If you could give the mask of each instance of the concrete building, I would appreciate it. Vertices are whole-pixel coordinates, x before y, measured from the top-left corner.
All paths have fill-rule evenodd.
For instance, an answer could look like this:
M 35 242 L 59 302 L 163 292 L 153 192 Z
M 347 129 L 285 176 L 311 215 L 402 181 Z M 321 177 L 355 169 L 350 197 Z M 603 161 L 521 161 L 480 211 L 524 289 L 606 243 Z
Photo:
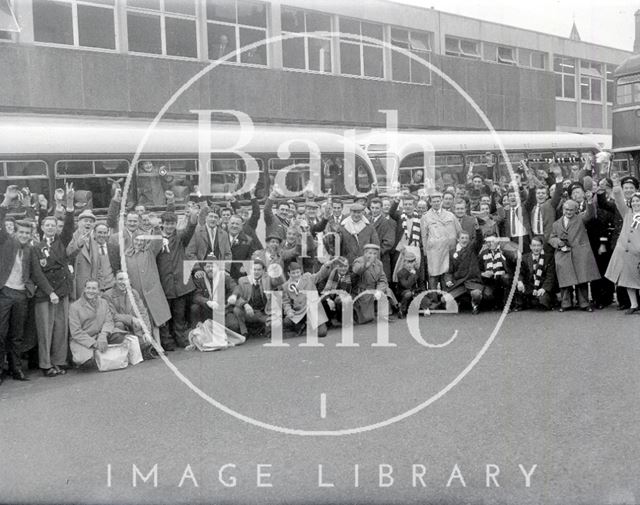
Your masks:
M 431 63 L 465 89 L 498 130 L 555 130 L 610 134 L 614 70 L 631 52 L 552 35 L 383 0 L 361 2 L 289 0 L 0 0 L 0 24 L 0 101 L 0 111 L 153 117 L 181 85 L 211 62 L 247 44 L 282 35 L 295 38 L 275 41 L 236 55 L 201 78 L 167 111 L 171 117 L 188 117 L 193 109 L 235 109 L 248 113 L 255 121 L 338 126 L 383 126 L 385 117 L 379 109 L 397 109 L 400 126 L 427 128 L 485 128 L 479 115 L 450 83 L 394 48 L 401 48 Z M 8 9 L 13 10 L 21 31 L 13 32 Z M 372 43 L 372 39 L 383 40 L 384 47 Z

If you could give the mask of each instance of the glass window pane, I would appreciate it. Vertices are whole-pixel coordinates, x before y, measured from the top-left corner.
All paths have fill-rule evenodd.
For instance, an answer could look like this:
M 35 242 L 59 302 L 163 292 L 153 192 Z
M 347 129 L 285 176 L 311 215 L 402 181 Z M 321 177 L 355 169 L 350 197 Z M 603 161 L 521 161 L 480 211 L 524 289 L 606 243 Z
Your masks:
M 411 50 L 426 51 L 431 51 L 431 38 L 428 33 L 412 31 L 410 35 Z
M 607 81 L 606 86 L 606 88 L 607 102 L 612 103 L 614 99 L 614 81 Z
M 71 4 L 55 2 L 48 0 L 33 0 L 33 7 L 34 39 L 39 42 L 44 42 L 73 45 L 73 32 L 72 9 Z
M 236 43 L 235 26 L 221 25 L 213 23 L 207 23 L 209 59 L 214 60 L 219 59 L 236 50 Z M 233 58 L 228 61 L 237 61 Z
M 502 47 L 498 47 L 498 61 L 502 63 L 504 63 L 513 64 L 514 58 L 513 50 L 512 48 Z
M 590 100 L 589 79 L 585 77 L 582 77 L 580 81 L 581 87 L 581 98 L 584 100 Z
M 471 56 L 480 54 L 479 53 L 478 48 L 478 43 L 474 41 L 461 40 L 460 43 L 460 47 L 463 53 L 467 55 L 471 55 Z
M 306 69 L 305 58 L 304 38 L 298 39 L 290 39 L 282 41 L 283 49 L 283 65 L 285 68 Z
M 175 13 L 188 15 L 195 16 L 195 4 L 194 0 L 164 0 L 164 8 L 165 12 Z
M 640 83 L 634 83 L 632 86 L 632 94 L 631 101 L 635 102 L 639 102 L 640 100 Z
M 9 177 L 20 177 L 43 176 L 47 176 L 47 168 L 45 162 L 36 161 L 31 162 L 6 162 L 6 175 Z
M 302 32 L 305 30 L 304 19 L 304 12 L 299 10 L 283 7 L 281 15 L 281 23 L 283 31 L 294 32 Z
M 396 81 L 405 82 L 410 82 L 410 58 L 401 53 L 397 51 L 392 51 L 392 80 Z
M 103 8 L 77 4 L 79 46 L 94 47 L 108 49 L 115 49 L 114 9 L 110 8 Z
M 564 96 L 567 98 L 575 98 L 575 77 L 571 76 L 564 76 Z
M 356 44 L 351 44 L 342 42 L 340 46 L 341 54 L 341 71 L 343 74 L 354 75 L 361 75 L 360 46 Z
M 377 40 L 382 41 L 383 37 L 383 29 L 381 25 L 374 24 L 362 22 L 361 24 L 362 34 L 364 36 L 370 37 Z
M 241 0 L 238 0 L 238 23 L 254 26 L 262 27 L 266 27 L 266 9 L 265 4 L 257 3 L 245 2 Z
M 459 47 L 459 40 L 450 37 L 446 37 L 445 40 L 445 51 L 452 54 L 458 54 L 460 50 Z
M 240 61 L 243 63 L 262 65 L 266 65 L 267 62 L 266 57 L 266 43 L 257 47 L 244 51 L 240 55 Z M 245 28 L 240 28 L 239 32 L 240 34 L 240 44 L 241 48 L 249 44 L 266 40 L 266 32 L 263 30 L 257 30 Z
M 596 79 L 592 79 L 591 82 L 591 100 L 599 102 L 603 101 L 602 100 L 601 80 Z
M 360 35 L 360 22 L 358 21 L 346 18 L 340 18 L 340 22 L 339 25 L 341 33 L 344 33 L 356 35 Z M 353 38 L 348 40 L 354 40 Z
M 491 61 L 496 62 L 497 60 L 497 53 L 498 49 L 496 45 L 488 43 L 484 43 L 483 50 L 483 58 L 488 61 Z
M 408 48 L 409 44 L 409 34 L 408 30 L 405 30 L 393 28 L 391 30 L 391 44 L 400 46 Z
M 158 11 L 160 10 L 160 0 L 127 0 L 127 6 L 133 8 L 141 8 L 150 9 Z
M 139 13 L 129 12 L 127 14 L 128 34 L 129 50 L 133 52 L 149 53 L 154 54 L 162 54 L 161 27 L 161 23 L 160 16 L 152 15 L 147 15 Z
M 383 52 L 382 48 L 369 46 L 363 46 L 364 74 L 366 76 L 383 78 Z
M 129 165 L 127 161 L 123 160 L 103 160 L 101 161 L 95 161 L 95 173 L 105 175 L 127 175 L 129 169 Z
M 207 0 L 207 19 L 212 20 L 234 23 L 236 22 L 236 13 L 235 0 Z
M 188 57 L 197 57 L 196 22 L 193 20 L 174 18 L 166 16 L 165 20 L 166 36 L 166 51 L 168 55 Z
M 93 175 L 93 161 L 62 161 L 56 163 L 56 175 L 60 176 L 63 175 Z
M 544 70 L 546 66 L 545 63 L 545 54 L 540 52 L 533 52 L 532 56 L 531 57 L 531 65 L 533 68 L 540 69 Z
M 411 82 L 416 83 L 422 84 L 426 84 L 430 83 L 430 69 L 422 63 L 418 61 L 411 59 Z M 417 53 L 415 54 L 429 62 L 429 53 Z
M 563 76 L 560 74 L 556 74 L 556 97 L 562 97 L 563 95 Z
M 329 15 L 322 14 L 313 12 L 306 12 L 306 28 L 307 32 L 320 31 L 331 31 L 331 19 Z
M 12 33 L 7 31 L 0 31 L 0 40 L 12 40 Z
M 531 59 L 532 51 L 527 49 L 519 48 L 518 51 L 518 63 L 520 66 L 527 67 L 531 66 Z
M 328 72 L 332 72 L 331 61 L 331 44 L 329 40 L 324 39 L 308 38 L 309 50 L 309 69 L 317 71 Z

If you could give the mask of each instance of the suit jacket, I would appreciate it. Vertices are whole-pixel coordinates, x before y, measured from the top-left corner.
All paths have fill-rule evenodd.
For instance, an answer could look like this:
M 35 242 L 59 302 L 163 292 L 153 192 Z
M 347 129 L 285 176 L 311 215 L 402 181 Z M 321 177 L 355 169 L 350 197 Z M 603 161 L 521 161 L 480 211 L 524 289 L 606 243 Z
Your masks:
M 56 235 L 51 245 L 44 238 L 38 243 L 34 245 L 34 253 L 36 256 L 44 274 L 55 293 L 61 298 L 72 294 L 73 286 L 73 276 L 69 269 L 69 260 L 66 249 L 73 236 L 74 230 L 74 212 L 66 212 L 64 219 L 64 226 L 62 232 Z M 38 288 L 35 295 L 38 301 L 43 301 L 48 299 L 48 295 L 42 289 Z
M 83 291 L 85 283 L 88 279 L 98 279 L 99 245 L 91 235 L 87 241 L 82 240 L 80 230 L 76 230 L 71 241 L 68 245 L 66 251 L 69 258 L 73 264 L 75 279 L 72 295 L 73 299 L 79 299 Z M 120 248 L 118 244 L 108 241 L 106 245 L 109 262 L 114 276 L 120 268 L 121 263 Z
M 233 241 L 230 236 L 228 240 L 232 241 L 231 246 L 231 253 L 233 261 L 246 261 L 250 260 L 252 255 L 258 248 L 255 240 L 245 233 L 241 231 Z M 235 280 L 239 279 L 243 274 L 240 271 L 242 265 L 234 262 L 231 266 L 230 271 L 231 277 Z
M 82 364 L 93 357 L 93 347 L 98 340 L 106 342 L 109 335 L 116 330 L 114 323 L 112 314 L 107 301 L 102 298 L 98 298 L 94 308 L 82 295 L 78 300 L 71 304 L 69 309 L 70 349 L 72 354 L 73 362 L 78 365 Z
M 505 219 L 501 223 L 501 235 L 510 239 L 516 237 L 516 230 L 511 228 L 511 222 L 512 214 L 515 214 L 515 219 L 518 219 L 518 215 L 516 209 L 510 208 L 505 210 Z M 531 236 L 531 218 L 528 211 L 524 205 L 521 205 L 522 212 L 521 217 L 521 223 L 525 230 L 525 236 Z
M 134 333 L 133 319 L 138 317 L 135 311 L 130 297 L 127 291 L 122 292 L 116 287 L 104 292 L 103 297 L 108 303 L 113 317 L 114 325 L 117 329 L 125 330 L 131 333 Z M 138 292 L 132 288 L 132 292 L 135 303 L 149 332 L 151 332 L 153 328 L 151 324 L 147 310 Z M 143 335 L 144 331 L 140 331 L 135 334 Z
M 242 308 L 245 304 L 250 302 L 253 288 L 253 284 L 247 276 L 239 278 L 238 283 L 233 292 L 236 297 L 236 307 Z M 274 291 L 278 289 L 284 282 L 284 277 L 271 278 L 266 272 L 260 280 L 263 292 Z M 270 299 L 268 295 L 264 313 L 268 313 L 270 309 Z
M 264 208 L 264 218 L 266 229 L 266 236 L 273 234 L 281 237 L 283 242 L 286 238 L 286 232 L 289 225 L 273 213 L 274 200 L 270 198 L 267 198 Z
M 208 252 L 212 251 L 217 260 L 232 260 L 232 255 L 228 235 L 222 228 L 218 227 L 214 238 L 215 244 L 210 244 L 210 239 L 209 234 L 205 225 L 198 225 L 186 251 L 186 258 L 192 260 L 205 260 Z
M 553 195 L 542 204 L 541 207 L 543 227 L 545 242 L 548 242 L 551 234 L 553 224 L 556 220 L 557 216 L 556 211 L 561 199 L 563 191 L 563 188 L 562 184 L 556 184 Z M 528 198 L 525 206 L 529 215 L 529 228 L 532 234 L 535 228 L 534 223 L 535 208 L 537 204 L 536 202 L 535 189 L 530 189 Z
M 167 246 L 163 247 L 157 257 L 157 265 L 161 284 L 167 299 L 175 299 L 185 295 L 195 290 L 189 274 L 186 283 L 184 281 L 184 270 L 185 266 L 184 262 L 187 257 L 186 253 L 186 249 L 191 241 L 196 227 L 195 223 L 188 222 L 186 227 L 182 230 L 177 230 L 172 236 L 167 238 L 168 242 Z
M 48 296 L 54 291 L 42 271 L 36 254 L 34 250 L 30 245 L 22 246 L 17 239 L 8 234 L 5 228 L 5 219 L 8 208 L 0 206 L 0 288 L 4 287 L 9 277 L 14 264 L 19 249 L 22 248 L 23 252 L 22 259 L 22 273 L 26 289 L 29 295 L 33 295 L 36 291 L 36 287 L 41 289 Z
M 555 264 L 553 255 L 544 253 L 544 250 L 541 254 L 544 258 L 544 267 L 539 288 L 543 289 L 548 293 L 552 293 L 555 289 L 556 281 Z M 520 273 L 520 280 L 524 283 L 526 292 L 531 293 L 534 288 L 534 267 L 535 269 L 533 262 L 532 254 L 531 252 L 523 254 Z

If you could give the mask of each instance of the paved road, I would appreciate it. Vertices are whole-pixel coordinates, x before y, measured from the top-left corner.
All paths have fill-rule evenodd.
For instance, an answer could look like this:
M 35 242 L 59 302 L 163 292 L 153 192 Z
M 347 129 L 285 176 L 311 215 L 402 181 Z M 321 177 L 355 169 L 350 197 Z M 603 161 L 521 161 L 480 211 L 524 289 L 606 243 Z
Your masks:
M 424 410 L 384 428 L 341 437 L 288 435 L 252 425 L 215 408 L 191 390 L 159 359 L 121 371 L 102 374 L 73 372 L 50 380 L 35 374 L 29 383 L 7 382 L 0 387 L 0 502 L 149 503 L 512 503 L 516 504 L 631 503 L 640 495 L 640 437 L 638 400 L 640 389 L 640 318 L 609 310 L 593 313 L 518 313 L 509 315 L 482 359 L 456 386 Z M 445 348 L 424 348 L 410 337 L 405 321 L 390 324 L 390 338 L 397 348 L 373 347 L 375 325 L 356 328 L 357 348 L 339 348 L 340 334 L 334 330 L 324 341 L 324 348 L 298 347 L 304 339 L 290 339 L 291 348 L 264 348 L 261 341 L 251 341 L 241 347 L 214 353 L 177 352 L 168 354 L 178 371 L 204 393 L 243 415 L 265 423 L 297 430 L 340 430 L 382 422 L 419 405 L 453 381 L 483 347 L 499 319 L 497 314 L 435 316 L 420 319 L 421 336 L 433 343 L 444 343 L 457 328 L 459 336 Z M 133 487 L 133 464 L 145 475 L 157 464 L 157 487 L 138 478 Z M 499 473 L 487 488 L 487 470 L 493 474 Z M 326 417 L 322 418 L 321 397 L 326 397 Z M 318 466 L 325 486 L 319 487 Z M 108 464 L 111 468 L 111 487 L 108 483 Z M 523 473 L 530 473 L 530 488 Z

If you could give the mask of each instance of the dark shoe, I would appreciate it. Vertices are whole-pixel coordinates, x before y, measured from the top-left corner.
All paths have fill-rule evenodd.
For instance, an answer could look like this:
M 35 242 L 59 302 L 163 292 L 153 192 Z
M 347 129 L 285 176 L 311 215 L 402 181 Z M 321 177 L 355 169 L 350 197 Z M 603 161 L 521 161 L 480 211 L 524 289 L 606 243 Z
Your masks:
M 164 342 L 161 344 L 163 348 L 166 352 L 172 352 L 176 350 L 176 346 L 172 342 L 168 341 L 169 342 Z
M 618 311 L 626 310 L 630 308 L 629 306 L 625 305 L 618 305 L 617 308 Z
M 585 307 L 581 309 L 582 311 L 587 312 L 592 312 L 594 311 L 592 307 L 590 306 L 586 307 Z
M 558 309 L 558 312 L 562 313 L 563 312 L 566 310 L 565 308 L 561 307 Z
M 12 377 L 14 380 L 23 381 L 29 381 L 30 379 L 26 376 L 22 370 L 16 370 L 12 373 Z
M 45 377 L 49 377 L 49 378 L 58 376 L 59 374 L 53 366 L 52 368 L 46 369 L 42 369 L 43 374 Z
M 476 315 L 479 314 L 479 307 L 477 306 L 473 306 L 472 311 L 472 315 Z
M 640 309 L 637 307 L 631 308 L 631 307 L 626 310 L 625 311 L 625 315 L 631 315 L 640 311 Z
M 54 365 L 53 367 L 58 375 L 65 375 L 66 373 L 66 369 L 57 365 Z

